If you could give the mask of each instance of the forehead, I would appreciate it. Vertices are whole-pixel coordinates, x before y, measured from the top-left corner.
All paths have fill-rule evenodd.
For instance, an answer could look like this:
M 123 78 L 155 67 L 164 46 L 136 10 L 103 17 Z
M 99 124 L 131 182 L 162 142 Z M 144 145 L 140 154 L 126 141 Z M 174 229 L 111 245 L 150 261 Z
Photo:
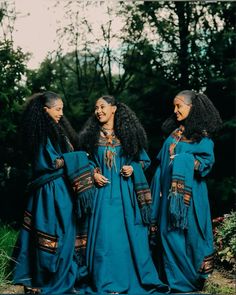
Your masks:
M 96 102 L 95 106 L 104 105 L 111 105 L 107 103 L 107 101 L 102 98 L 99 98 Z
M 176 96 L 174 99 L 174 104 L 181 104 L 185 103 L 185 97 L 183 96 Z
M 52 101 L 50 105 L 52 107 L 63 107 L 63 102 L 61 98 L 59 98 L 57 99 Z

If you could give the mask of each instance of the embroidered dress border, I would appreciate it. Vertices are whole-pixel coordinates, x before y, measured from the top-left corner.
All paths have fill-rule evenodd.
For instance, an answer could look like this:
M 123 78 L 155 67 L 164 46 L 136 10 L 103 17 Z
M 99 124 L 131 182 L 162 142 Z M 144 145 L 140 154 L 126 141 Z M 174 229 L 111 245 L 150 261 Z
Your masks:
M 55 254 L 58 247 L 58 237 L 44 233 L 44 232 L 37 230 L 36 233 L 36 238 L 38 246 L 40 249 L 45 251 L 51 253 Z
M 195 142 L 192 140 L 190 140 L 185 137 L 186 136 L 181 136 L 181 139 L 180 137 L 180 133 L 178 129 L 177 129 L 173 131 L 171 135 L 171 137 L 178 141 L 189 142 Z
M 91 172 L 89 171 L 87 171 L 81 175 L 73 180 L 72 187 L 73 185 L 73 190 L 80 193 L 88 189 L 93 187 L 93 180 L 91 176 Z
M 25 230 L 30 231 L 32 230 L 32 215 L 29 211 L 25 210 L 23 219 L 23 223 L 22 226 Z
M 180 194 L 184 196 L 184 203 L 187 207 L 188 206 L 190 205 L 191 195 L 191 188 L 185 185 L 184 181 L 176 178 L 177 179 L 173 179 L 171 189 L 172 192 L 175 192 Z
M 85 249 L 87 244 L 87 235 L 83 234 L 85 235 L 82 235 L 76 236 L 75 245 L 75 250 L 78 251 L 81 249 Z
M 214 253 L 210 255 L 205 257 L 199 270 L 200 273 L 204 274 L 208 274 L 212 272 L 214 268 Z
M 141 207 L 145 205 L 146 204 L 150 205 L 152 202 L 151 194 L 149 189 L 144 189 L 142 190 L 137 190 L 137 195 L 139 207 Z
M 98 141 L 97 146 L 107 146 L 107 139 L 104 137 L 100 136 Z M 119 139 L 115 137 L 114 139 L 113 137 L 113 146 L 120 146 L 121 144 L 120 140 Z

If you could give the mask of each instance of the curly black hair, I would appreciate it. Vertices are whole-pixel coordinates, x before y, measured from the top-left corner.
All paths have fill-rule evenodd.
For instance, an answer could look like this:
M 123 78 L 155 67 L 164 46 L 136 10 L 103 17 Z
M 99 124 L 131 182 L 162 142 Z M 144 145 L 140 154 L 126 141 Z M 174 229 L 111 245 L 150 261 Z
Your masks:
M 218 130 L 222 127 L 222 120 L 218 111 L 215 107 L 210 99 L 206 95 L 201 93 L 197 93 L 191 90 L 184 90 L 180 92 L 175 96 L 183 96 L 185 100 L 188 104 L 192 104 L 192 106 L 188 116 L 184 121 L 178 122 L 176 119 L 176 115 L 172 114 L 162 125 L 162 130 L 166 135 L 170 133 L 181 125 L 184 125 L 185 129 L 184 134 L 188 139 L 199 141 L 202 138 L 206 136 L 213 137 Z
M 103 98 L 107 103 L 117 107 L 115 114 L 114 121 L 114 130 L 115 134 L 121 142 L 125 156 L 135 158 L 133 159 L 138 159 L 139 154 L 142 149 L 147 149 L 147 138 L 146 133 L 142 125 L 134 112 L 125 104 L 117 101 L 113 96 L 108 95 L 104 95 L 98 99 Z M 96 150 L 100 132 L 101 126 L 94 113 L 87 121 L 84 125 L 82 129 L 79 134 L 79 148 L 88 152 L 92 154 Z
M 37 155 L 40 144 L 45 145 L 48 137 L 50 139 L 55 149 L 58 150 L 58 146 L 62 152 L 66 152 L 70 150 L 70 145 L 68 141 L 73 145 L 76 145 L 77 141 L 78 141 L 76 133 L 70 124 L 68 120 L 64 116 L 61 118 L 59 123 L 54 122 L 54 121 L 43 108 L 46 106 L 52 105 L 56 100 L 61 99 L 59 95 L 51 91 L 47 91 L 42 93 L 36 93 L 27 99 L 24 110 L 22 115 L 21 134 L 22 149 L 27 153 L 31 161 Z

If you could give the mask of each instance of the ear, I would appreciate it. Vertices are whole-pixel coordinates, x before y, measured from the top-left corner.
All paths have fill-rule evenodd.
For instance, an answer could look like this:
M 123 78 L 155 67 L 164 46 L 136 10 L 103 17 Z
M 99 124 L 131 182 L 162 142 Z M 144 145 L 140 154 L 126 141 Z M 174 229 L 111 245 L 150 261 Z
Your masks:
M 113 115 L 116 111 L 117 109 L 117 106 L 112 106 L 113 112 L 112 110 Z

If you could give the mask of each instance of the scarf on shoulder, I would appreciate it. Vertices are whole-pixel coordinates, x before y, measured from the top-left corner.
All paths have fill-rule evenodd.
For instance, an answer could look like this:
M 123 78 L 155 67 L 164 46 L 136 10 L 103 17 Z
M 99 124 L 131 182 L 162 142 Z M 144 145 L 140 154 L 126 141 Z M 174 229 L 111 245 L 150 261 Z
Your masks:
M 177 154 L 174 158 L 173 162 L 172 179 L 170 191 L 168 196 L 169 202 L 168 222 L 169 222 L 168 226 L 169 230 L 174 229 L 188 229 L 188 208 L 189 208 L 192 195 L 192 189 L 194 173 L 194 155 L 186 153 L 181 154 Z
M 93 178 L 88 158 L 86 152 L 69 152 L 62 155 L 62 158 L 55 159 L 55 166 L 56 170 L 46 173 L 32 180 L 27 186 L 27 192 L 37 189 L 45 184 L 58 178 L 64 176 L 68 179 L 71 186 L 76 196 L 76 213 L 78 218 L 81 218 L 83 214 L 89 213 L 93 211 L 93 200 L 95 189 Z
M 138 205 L 141 213 L 142 219 L 144 224 L 147 225 L 151 224 L 151 207 L 152 201 L 151 192 L 147 181 L 142 167 L 140 163 L 136 162 L 132 162 L 131 164 L 133 168 L 133 174 L 134 188 L 136 193 Z
M 76 206 L 77 215 L 80 219 L 83 214 L 91 213 L 93 210 L 93 199 L 95 191 L 94 183 L 92 173 L 89 162 L 86 152 L 80 151 L 68 153 L 63 154 L 64 163 L 66 176 L 67 176 L 77 197 L 76 200 Z

